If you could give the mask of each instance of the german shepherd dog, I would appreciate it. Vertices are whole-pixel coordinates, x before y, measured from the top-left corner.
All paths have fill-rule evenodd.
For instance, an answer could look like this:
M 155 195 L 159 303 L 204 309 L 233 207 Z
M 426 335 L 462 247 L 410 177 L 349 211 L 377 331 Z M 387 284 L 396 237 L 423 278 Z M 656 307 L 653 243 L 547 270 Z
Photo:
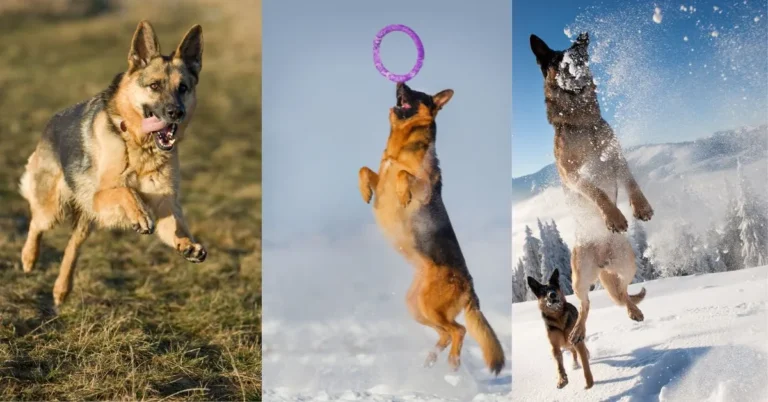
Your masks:
M 38 257 L 42 234 L 67 217 L 75 228 L 64 253 L 53 293 L 55 306 L 62 304 L 71 290 L 79 249 L 94 226 L 125 229 L 130 227 L 141 234 L 151 234 L 156 231 L 161 241 L 178 251 L 189 261 L 197 263 L 204 261 L 207 255 L 205 248 L 192 237 L 185 222 L 179 200 L 180 165 L 177 147 L 192 116 L 196 105 L 195 89 L 202 66 L 203 37 L 200 25 L 192 26 L 175 51 L 168 56 L 161 55 L 157 37 L 149 21 L 141 21 L 135 31 L 128 57 L 128 70 L 115 76 L 109 87 L 92 98 L 58 113 L 49 121 L 35 150 L 30 157 L 20 181 L 20 192 L 30 205 L 31 217 L 27 239 L 21 254 L 23 269 L 26 273 L 32 270 Z
M 574 291 L 580 302 L 579 316 L 568 340 L 574 345 L 584 340 L 589 309 L 589 288 L 598 278 L 615 303 L 626 307 L 629 317 L 637 322 L 645 319 L 637 305 L 646 296 L 644 287 L 637 295 L 629 295 L 627 288 L 633 279 L 636 269 L 634 252 L 624 234 L 628 227 L 627 220 L 616 204 L 619 186 L 626 188 L 634 218 L 644 221 L 651 220 L 653 210 L 634 178 L 623 155 L 619 142 L 608 123 L 602 118 L 596 94 L 596 88 L 589 67 L 589 33 L 582 33 L 568 50 L 554 51 L 536 35 L 531 35 L 530 44 L 544 78 L 544 91 L 548 120 L 555 130 L 554 151 L 557 169 L 568 201 L 572 208 L 577 221 L 577 238 L 572 257 L 572 267 Z
M 442 182 L 435 146 L 437 130 L 435 120 L 438 113 L 453 96 L 453 90 L 447 89 L 432 96 L 412 89 L 403 83 L 396 86 L 396 105 L 390 109 L 389 118 L 391 129 L 377 174 L 367 167 L 359 169 L 359 190 L 365 203 L 369 203 L 374 195 L 373 210 L 378 225 L 400 253 L 416 268 L 414 279 L 407 294 L 406 300 L 409 311 L 416 321 L 435 330 L 439 336 L 439 340 L 425 361 L 425 366 L 430 367 L 436 362 L 439 353 L 452 344 L 448 359 L 451 368 L 456 371 L 460 364 L 460 354 L 466 329 L 454 320 L 464 310 L 467 329 L 481 347 L 487 367 L 497 376 L 505 364 L 504 352 L 495 333 L 480 310 L 479 300 L 474 290 L 473 283 L 441 196 Z
M 575 306 L 568 303 L 561 289 L 559 279 L 559 270 L 555 269 L 546 285 L 540 283 L 532 277 L 528 276 L 527 281 L 531 290 L 537 298 L 540 311 L 546 327 L 547 334 L 551 347 L 551 352 L 557 364 L 558 377 L 557 388 L 563 388 L 569 383 L 563 364 L 562 349 L 569 350 L 573 358 L 574 369 L 578 367 L 577 355 L 581 360 L 586 383 L 585 390 L 593 387 L 593 379 L 589 363 L 589 352 L 584 341 L 575 344 L 570 343 L 568 336 L 571 332 L 578 317 L 578 312 Z

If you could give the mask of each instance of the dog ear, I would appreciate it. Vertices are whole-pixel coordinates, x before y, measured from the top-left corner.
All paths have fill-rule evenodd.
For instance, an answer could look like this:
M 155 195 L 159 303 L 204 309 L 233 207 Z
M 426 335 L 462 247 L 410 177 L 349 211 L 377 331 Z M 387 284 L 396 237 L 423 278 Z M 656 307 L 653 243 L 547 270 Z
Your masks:
M 128 55 L 129 71 L 144 67 L 149 64 L 150 60 L 156 57 L 160 56 L 160 47 L 158 39 L 151 24 L 146 20 L 142 20 L 138 25 L 136 30 L 133 36 L 131 48 Z
M 442 109 L 443 106 L 449 102 L 455 92 L 451 89 L 445 89 L 432 96 L 434 102 L 438 110 Z
M 528 284 L 530 288 L 536 297 L 540 297 L 543 293 L 543 291 L 542 293 L 543 285 L 537 281 L 537 280 L 530 276 L 528 276 L 527 279 Z
M 174 53 L 174 57 L 182 60 L 189 69 L 191 69 L 193 74 L 198 75 L 202 68 L 203 40 L 202 27 L 199 25 L 195 25 L 186 34 Z
M 573 46 L 577 46 L 586 47 L 589 45 L 589 33 L 587 32 L 582 32 L 577 38 Z
M 554 56 L 555 52 L 541 39 L 533 33 L 530 37 L 530 45 L 533 52 L 536 57 L 537 62 L 540 67 L 542 67 L 542 70 L 546 69 L 550 62 Z
M 560 287 L 559 280 L 559 270 L 555 269 L 551 275 L 549 279 L 549 284 L 552 286 Z

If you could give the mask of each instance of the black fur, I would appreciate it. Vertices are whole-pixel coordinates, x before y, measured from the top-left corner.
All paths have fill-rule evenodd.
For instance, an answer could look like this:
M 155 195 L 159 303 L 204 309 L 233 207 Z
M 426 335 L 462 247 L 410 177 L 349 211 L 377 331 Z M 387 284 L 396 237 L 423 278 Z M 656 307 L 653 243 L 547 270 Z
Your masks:
M 42 139 L 50 144 L 61 165 L 67 185 L 72 189 L 76 189 L 74 178 L 78 173 L 86 171 L 91 167 L 91 160 L 85 151 L 81 127 L 85 121 L 90 121 L 88 101 L 84 101 L 60 112 L 51 119 L 43 132 Z

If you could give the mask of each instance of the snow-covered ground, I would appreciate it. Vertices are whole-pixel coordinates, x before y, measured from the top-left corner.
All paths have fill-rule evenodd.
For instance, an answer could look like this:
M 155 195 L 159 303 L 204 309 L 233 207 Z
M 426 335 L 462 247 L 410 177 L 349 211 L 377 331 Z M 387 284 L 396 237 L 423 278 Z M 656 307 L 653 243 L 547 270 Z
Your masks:
M 569 383 L 564 389 L 556 389 L 557 376 L 544 326 L 535 302 L 513 304 L 512 355 L 513 401 L 665 401 L 752 402 L 765 401 L 768 396 L 768 316 L 765 311 L 768 298 L 768 266 L 737 271 L 684 277 L 667 278 L 629 286 L 632 294 L 644 286 L 648 295 L 639 306 L 645 314 L 645 322 L 637 323 L 627 317 L 625 309 L 614 305 L 603 291 L 590 292 L 591 307 L 587 328 L 587 345 L 591 353 L 591 363 L 595 384 L 591 390 L 584 390 L 583 371 L 570 369 L 570 354 L 564 354 Z M 567 296 L 568 302 L 578 305 L 575 296 Z
M 415 322 L 406 311 L 405 296 L 414 271 L 389 245 L 374 225 L 353 236 L 334 239 L 320 237 L 293 242 L 290 247 L 267 246 L 263 266 L 274 268 L 264 274 L 263 373 L 264 401 L 471 401 L 507 400 L 510 391 L 511 301 L 509 256 L 510 226 L 480 232 L 464 231 L 457 232 L 480 299 L 481 309 L 500 339 L 507 358 L 506 366 L 498 377 L 493 377 L 484 365 L 478 344 L 467 334 L 461 357 L 462 368 L 456 373 L 450 372 L 447 363 L 447 350 L 441 354 L 436 365 L 431 368 L 423 368 L 424 360 L 438 338 L 434 331 Z M 464 323 L 463 313 L 457 320 Z

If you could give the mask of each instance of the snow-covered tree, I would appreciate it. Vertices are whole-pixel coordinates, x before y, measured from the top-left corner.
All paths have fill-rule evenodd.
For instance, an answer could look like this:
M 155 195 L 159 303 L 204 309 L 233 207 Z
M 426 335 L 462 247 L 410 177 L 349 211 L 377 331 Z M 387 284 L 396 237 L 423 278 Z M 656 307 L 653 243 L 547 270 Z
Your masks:
M 741 219 L 737 213 L 737 201 L 735 195 L 736 191 L 733 187 L 730 182 L 726 180 L 726 193 L 730 195 L 726 208 L 724 224 L 717 247 L 721 259 L 725 265 L 728 271 L 732 271 L 742 269 L 744 260 L 741 256 L 742 245 L 740 227 Z
M 542 278 L 548 278 L 555 269 L 559 270 L 559 278 L 562 290 L 567 295 L 573 294 L 571 268 L 571 253 L 561 236 L 554 220 L 549 224 L 539 225 L 541 231 L 542 247 Z
M 764 204 L 754 195 L 743 173 L 741 164 L 737 161 L 737 172 L 739 180 L 739 194 L 737 199 L 736 214 L 740 221 L 738 226 L 742 245 L 741 250 L 741 256 L 743 259 L 743 266 L 749 268 L 768 264 L 768 218 Z
M 530 276 L 542 283 L 541 274 L 541 241 L 533 236 L 532 230 L 526 224 L 525 231 L 526 235 L 523 250 L 522 264 L 524 275 L 525 277 Z M 526 300 L 532 300 L 535 298 L 528 288 Z
M 629 240 L 635 255 L 635 258 L 637 269 L 633 283 L 652 280 L 657 278 L 658 274 L 647 255 L 648 247 L 647 234 L 642 223 L 637 220 L 633 220 L 629 228 Z
M 513 271 L 512 293 L 513 299 L 513 303 L 517 302 L 521 302 L 527 300 L 527 296 L 528 290 L 527 281 L 525 273 L 525 265 L 522 258 L 519 258 L 516 266 Z

